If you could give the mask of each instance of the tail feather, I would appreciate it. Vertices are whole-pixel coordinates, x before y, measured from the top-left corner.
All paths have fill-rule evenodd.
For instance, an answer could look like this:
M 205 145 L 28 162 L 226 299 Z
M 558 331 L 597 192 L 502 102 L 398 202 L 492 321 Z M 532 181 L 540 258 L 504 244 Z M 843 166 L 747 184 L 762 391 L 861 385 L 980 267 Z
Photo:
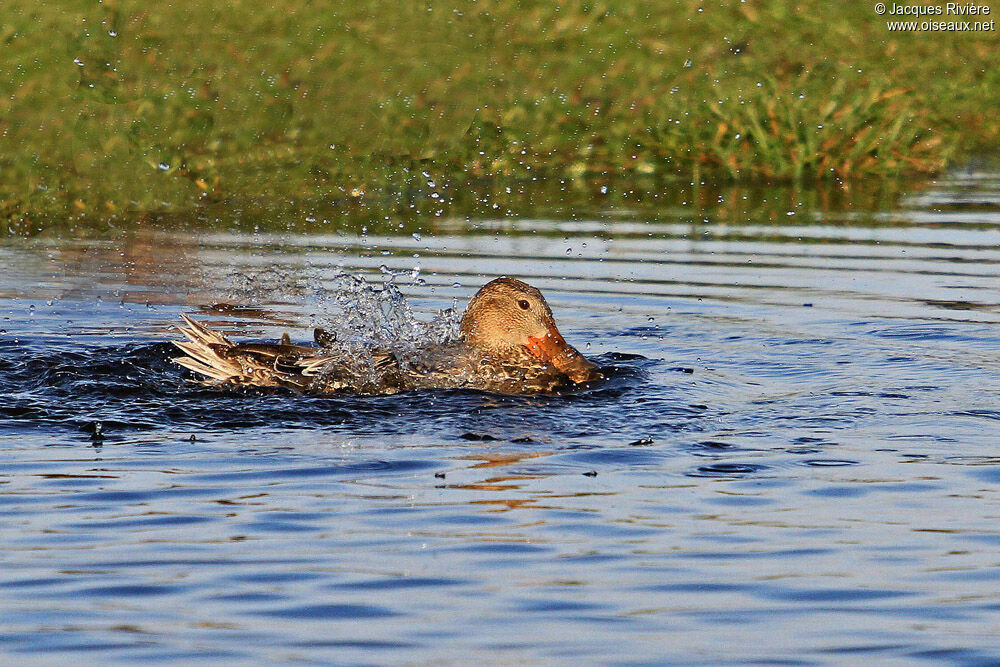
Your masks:
M 199 344 L 180 341 L 174 341 L 175 346 L 187 353 L 188 357 L 182 357 L 178 358 L 213 369 L 212 377 L 221 373 L 224 379 L 241 374 L 241 365 L 231 360 L 221 356 L 213 349 Z
M 232 342 L 219 333 L 207 328 L 183 313 L 182 316 L 189 328 L 180 327 L 180 331 L 189 341 L 173 341 L 174 345 L 189 356 L 174 358 L 176 363 L 198 373 L 221 382 L 237 379 L 243 374 L 242 365 L 235 360 L 226 358 L 220 355 L 218 349 L 225 350 L 233 346 Z
M 204 363 L 202 363 L 191 357 L 179 357 L 173 359 L 174 362 L 190 370 L 223 383 L 230 380 L 236 375 Z
M 186 355 L 172 359 L 178 364 L 211 381 L 221 384 L 264 387 L 285 387 L 329 393 L 352 390 L 364 393 L 372 391 L 372 379 L 361 376 L 348 360 L 323 349 L 292 344 L 287 335 L 277 344 L 249 343 L 234 343 L 225 336 L 182 314 L 187 326 L 178 328 L 187 340 L 173 341 L 174 345 Z M 392 371 L 400 371 L 395 355 L 386 351 L 377 351 L 373 356 L 376 371 L 382 376 L 401 382 Z M 386 393 L 391 387 L 379 387 L 378 393 Z
M 208 328 L 182 312 L 181 316 L 190 328 L 186 329 L 182 327 L 180 330 L 191 342 L 202 345 L 213 344 L 222 345 L 228 347 L 233 344 L 224 335 Z
M 187 355 L 175 358 L 174 362 L 200 375 L 220 383 L 266 387 L 293 387 L 299 389 L 308 388 L 321 368 L 333 359 L 328 356 L 311 356 L 315 348 L 293 345 L 286 334 L 278 345 L 248 343 L 238 344 L 231 341 L 222 334 L 209 328 L 186 315 L 182 315 L 187 327 L 178 327 L 187 341 L 173 341 L 174 345 Z

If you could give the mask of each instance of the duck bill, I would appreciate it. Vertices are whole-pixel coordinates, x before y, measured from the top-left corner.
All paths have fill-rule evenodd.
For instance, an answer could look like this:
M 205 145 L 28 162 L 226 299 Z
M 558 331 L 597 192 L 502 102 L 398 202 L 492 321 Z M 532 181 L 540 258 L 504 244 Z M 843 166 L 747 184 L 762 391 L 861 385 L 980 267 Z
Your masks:
M 574 348 L 567 343 L 557 331 L 552 331 L 544 336 L 529 338 L 528 350 L 536 357 L 549 363 L 567 376 L 575 383 L 581 383 L 597 379 L 600 377 L 596 366 Z

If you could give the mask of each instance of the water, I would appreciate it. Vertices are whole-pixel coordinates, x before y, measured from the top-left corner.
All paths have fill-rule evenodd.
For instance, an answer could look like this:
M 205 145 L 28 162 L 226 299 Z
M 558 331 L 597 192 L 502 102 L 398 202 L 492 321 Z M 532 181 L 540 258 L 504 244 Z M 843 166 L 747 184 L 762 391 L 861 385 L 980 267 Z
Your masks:
M 1000 660 L 1000 491 L 1000 289 L 1000 174 L 968 171 L 919 188 L 889 211 L 838 205 L 794 209 L 795 191 L 775 194 L 748 219 L 721 203 L 698 210 L 664 204 L 498 219 L 445 220 L 393 233 L 343 225 L 309 232 L 239 231 L 203 223 L 141 225 L 99 233 L 84 230 L 4 241 L 0 260 L 0 653 L 6 660 L 304 662 L 543 662 L 896 661 L 923 658 L 970 663 Z M 567 340 L 611 370 L 606 384 L 562 397 L 514 397 L 451 391 L 372 397 L 309 397 L 284 393 L 222 392 L 193 384 L 170 360 L 179 312 L 189 312 L 247 338 L 274 338 L 287 329 L 302 342 L 343 292 L 339 270 L 377 281 L 393 271 L 414 315 L 426 322 L 497 274 L 518 275 L 544 291 Z

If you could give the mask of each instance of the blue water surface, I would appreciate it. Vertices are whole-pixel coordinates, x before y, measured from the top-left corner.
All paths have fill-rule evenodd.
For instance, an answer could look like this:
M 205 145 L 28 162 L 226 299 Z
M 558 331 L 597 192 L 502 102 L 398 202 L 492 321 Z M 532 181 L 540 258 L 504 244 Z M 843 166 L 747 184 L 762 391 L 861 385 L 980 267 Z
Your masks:
M 867 662 L 930 659 L 967 664 L 1000 659 L 1000 174 L 965 172 L 920 189 L 891 211 L 832 210 L 780 220 L 675 215 L 649 220 L 620 211 L 560 218 L 445 221 L 436 232 L 375 235 L 349 229 L 284 234 L 140 227 L 113 235 L 65 234 L 6 240 L 0 250 L 0 614 L 2 660 L 120 662 L 567 663 Z M 246 339 L 274 338 L 286 329 L 303 342 L 324 301 L 302 284 L 327 285 L 340 270 L 382 281 L 392 272 L 415 312 L 427 314 L 465 300 L 484 282 L 501 273 L 522 277 L 546 293 L 565 337 L 608 370 L 605 384 L 569 395 L 522 397 L 447 390 L 382 397 L 322 397 L 206 388 L 170 361 L 180 312 L 195 313 Z

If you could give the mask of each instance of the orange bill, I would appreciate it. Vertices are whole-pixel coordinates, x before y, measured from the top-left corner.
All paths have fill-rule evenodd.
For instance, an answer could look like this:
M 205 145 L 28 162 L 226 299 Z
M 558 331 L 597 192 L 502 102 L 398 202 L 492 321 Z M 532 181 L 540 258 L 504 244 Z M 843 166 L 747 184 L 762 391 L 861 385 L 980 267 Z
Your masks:
M 566 375 L 575 383 L 580 383 L 595 380 L 601 377 L 596 366 L 574 348 L 566 343 L 558 331 L 554 330 L 544 336 L 529 338 L 528 350 L 536 357 L 551 364 L 558 370 Z

